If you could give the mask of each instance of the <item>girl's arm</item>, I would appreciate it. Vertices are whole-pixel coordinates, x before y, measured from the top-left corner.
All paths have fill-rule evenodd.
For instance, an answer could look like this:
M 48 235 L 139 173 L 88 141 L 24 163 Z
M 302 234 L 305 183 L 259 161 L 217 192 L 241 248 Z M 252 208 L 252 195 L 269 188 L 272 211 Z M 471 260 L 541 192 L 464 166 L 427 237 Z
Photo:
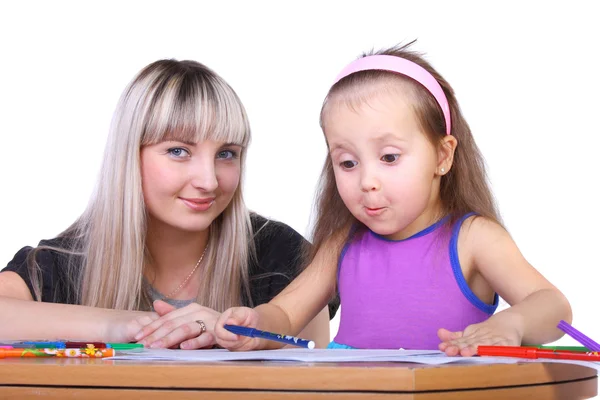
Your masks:
M 129 342 L 140 329 L 157 318 L 156 313 L 132 311 L 121 311 L 74 305 L 39 302 L 34 301 L 28 287 L 20 276 L 13 272 L 0 272 L 0 314 L 3 320 L 0 326 L 0 338 L 7 340 L 67 339 L 76 340 L 88 340 L 114 342 Z
M 339 235 L 330 239 L 322 246 L 309 266 L 277 296 L 271 302 L 260 305 L 253 309 L 242 307 L 232 308 L 224 312 L 217 322 L 215 329 L 217 343 L 223 347 L 233 350 L 243 350 L 277 348 L 283 346 L 277 342 L 240 337 L 224 329 L 223 324 L 235 324 L 281 334 L 297 335 L 305 326 L 322 311 L 335 292 L 338 255 L 346 236 Z
M 572 315 L 569 303 L 563 294 L 542 275 L 527 262 L 506 230 L 496 223 L 481 217 L 475 217 L 461 229 L 462 241 L 459 235 L 459 245 L 465 250 L 459 251 L 461 262 L 471 266 L 495 292 L 509 303 L 511 307 L 494 315 L 483 323 L 471 325 L 461 332 L 440 331 L 440 337 L 443 342 L 439 347 L 451 355 L 459 354 L 466 355 L 475 354 L 477 345 L 503 345 L 540 344 L 556 340 L 564 334 L 556 327 L 561 319 L 571 323 Z
M 297 336 L 301 338 L 314 341 L 316 345 L 316 348 L 326 348 L 330 340 L 330 324 L 329 311 L 328 307 L 323 308 Z

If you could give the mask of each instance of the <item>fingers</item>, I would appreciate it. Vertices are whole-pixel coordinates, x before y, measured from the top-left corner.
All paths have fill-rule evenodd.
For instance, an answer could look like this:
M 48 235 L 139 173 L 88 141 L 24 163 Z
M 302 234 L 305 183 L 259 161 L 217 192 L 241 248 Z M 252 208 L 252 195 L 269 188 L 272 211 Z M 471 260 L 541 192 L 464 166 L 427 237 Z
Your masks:
M 219 313 L 213 310 L 194 303 L 180 309 L 176 309 L 168 304 L 161 301 L 156 301 L 154 305 L 156 312 L 162 316 L 146 326 L 138 332 L 134 339 L 150 348 L 170 348 L 172 347 L 179 348 L 181 343 L 203 336 L 214 330 L 214 324 L 218 317 Z M 188 343 L 189 348 L 197 348 L 211 346 L 215 344 L 214 335 L 211 335 L 195 341 Z M 197 321 L 203 321 L 205 328 L 204 333 L 201 326 Z
M 453 332 L 443 328 L 438 330 L 437 335 L 441 342 L 438 346 L 439 350 L 446 352 L 446 354 L 450 356 L 454 356 L 458 354 L 459 349 L 454 347 L 451 343 L 454 341 L 463 337 L 463 331 L 459 331 Z
M 465 342 L 461 342 L 453 344 L 449 344 L 444 351 L 448 356 L 459 356 L 468 357 L 476 355 L 477 353 L 478 346 L 488 345 L 493 346 L 506 346 L 511 344 L 506 338 L 500 337 L 493 337 L 480 337 L 471 339 Z
M 241 323 L 236 319 L 231 317 L 234 312 L 235 308 L 230 308 L 221 314 L 216 323 L 214 332 L 216 337 L 217 343 L 223 347 L 230 348 L 222 344 L 222 342 L 234 342 L 238 340 L 238 336 L 225 329 L 224 326 L 226 324 L 231 324 L 238 325 Z
M 231 350 L 249 350 L 256 349 L 259 345 L 259 340 L 257 339 L 240 336 L 233 333 L 224 328 L 224 324 L 236 325 L 250 327 L 256 327 L 258 318 L 256 311 L 245 307 L 237 307 L 226 310 L 220 317 L 215 325 L 215 337 L 217 344 L 224 348 Z
M 151 313 L 137 318 L 137 323 L 139 324 L 140 328 L 144 327 L 152 323 L 158 319 L 159 317 L 160 316 L 155 313 Z
M 502 346 L 514 344 L 514 339 L 508 334 L 500 330 L 493 330 L 483 324 L 475 324 L 469 326 L 462 332 L 451 332 L 441 328 L 438 332 L 438 335 L 443 342 L 439 344 L 439 349 L 449 356 L 459 356 L 469 357 L 477 354 L 477 347 L 481 345 L 487 345 Z
M 440 341 L 444 342 L 448 342 L 448 341 L 460 338 L 463 336 L 463 331 L 461 331 L 453 332 L 443 328 L 442 328 L 438 330 L 437 334 L 440 340 Z
M 162 317 L 170 312 L 175 311 L 176 309 L 177 308 L 168 303 L 160 300 L 156 300 L 153 304 L 154 309 L 158 315 Z
M 134 340 L 134 336 L 144 327 L 152 323 L 160 317 L 155 312 L 129 311 L 118 311 L 113 314 L 110 325 L 110 329 L 107 335 L 108 341 L 117 342 L 130 342 Z
M 191 349 L 199 349 L 208 347 L 212 347 L 216 343 L 214 334 L 209 332 L 205 332 L 199 336 L 185 341 L 181 342 L 180 347 L 182 349 L 190 350 Z
M 178 310 L 167 303 L 157 300 L 153 304 L 157 313 L 160 314 L 160 318 L 157 318 L 154 322 L 143 327 L 143 329 L 135 335 L 134 339 L 139 342 L 151 335 L 155 333 L 155 331 L 162 327 L 166 327 L 169 331 L 173 330 L 176 326 L 174 321 L 186 315 L 194 314 L 191 318 L 188 318 L 186 322 L 191 322 L 197 320 L 202 320 L 207 319 L 207 313 L 216 313 L 216 311 L 203 307 L 196 303 L 193 303 Z M 167 332 L 164 330 L 154 336 L 154 338 L 146 341 L 149 344 L 157 339 L 162 335 L 164 336 Z M 179 323 L 182 324 L 181 319 Z
M 192 349 L 206 347 L 215 344 L 213 334 L 203 330 L 201 325 L 195 321 L 187 323 L 176 319 L 173 323 L 165 324 L 165 327 L 157 330 L 155 334 L 148 336 L 143 342 L 149 343 L 148 348 L 164 348 L 179 347 L 187 349 Z M 188 342 L 189 347 L 181 346 L 184 342 Z M 177 327 L 171 330 L 171 326 Z M 163 331 L 167 333 L 162 334 Z

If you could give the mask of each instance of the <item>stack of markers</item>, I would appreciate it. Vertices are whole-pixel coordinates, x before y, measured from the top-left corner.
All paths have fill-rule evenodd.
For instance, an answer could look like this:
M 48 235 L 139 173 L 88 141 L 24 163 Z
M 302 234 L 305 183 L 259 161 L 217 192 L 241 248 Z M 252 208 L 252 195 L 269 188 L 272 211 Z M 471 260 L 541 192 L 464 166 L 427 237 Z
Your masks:
M 9 342 L 0 342 L 0 358 L 11 357 L 55 357 L 78 358 L 95 358 L 110 357 L 114 356 L 116 350 L 129 350 L 142 349 L 144 345 L 133 343 L 107 343 L 80 341 L 76 342 L 72 341 L 13 341 Z
M 600 344 L 596 342 L 579 331 L 565 321 L 561 320 L 557 327 L 571 337 L 580 343 L 583 347 L 545 346 L 478 346 L 478 355 L 483 356 L 496 356 L 513 357 L 535 359 L 543 358 L 600 362 Z

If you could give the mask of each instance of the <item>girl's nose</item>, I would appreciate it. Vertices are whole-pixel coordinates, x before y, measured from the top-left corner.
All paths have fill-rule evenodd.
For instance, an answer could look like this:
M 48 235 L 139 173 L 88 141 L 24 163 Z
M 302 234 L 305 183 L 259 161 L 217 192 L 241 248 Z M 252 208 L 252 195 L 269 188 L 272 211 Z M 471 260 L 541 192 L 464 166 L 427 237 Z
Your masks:
M 361 175 L 361 179 L 360 183 L 362 192 L 376 191 L 380 189 L 381 185 L 379 180 L 374 172 L 369 168 L 364 168 Z

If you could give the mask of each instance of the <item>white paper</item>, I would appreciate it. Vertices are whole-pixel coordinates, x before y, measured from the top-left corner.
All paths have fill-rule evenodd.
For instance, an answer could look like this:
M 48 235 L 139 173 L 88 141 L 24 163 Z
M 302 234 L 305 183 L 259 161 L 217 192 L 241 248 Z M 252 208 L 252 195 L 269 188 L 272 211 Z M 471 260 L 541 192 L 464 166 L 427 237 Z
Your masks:
M 222 349 L 200 350 L 149 349 L 130 351 L 117 351 L 116 356 L 107 358 L 113 360 L 139 360 L 197 362 L 253 361 L 281 361 L 315 363 L 324 362 L 400 362 L 433 365 L 439 365 L 451 363 L 470 364 L 510 364 L 528 362 L 556 362 L 581 365 L 600 370 L 600 362 L 576 361 L 578 360 L 527 359 L 507 357 L 450 357 L 439 351 L 433 350 L 377 350 L 355 349 L 302 349 L 291 349 L 266 350 L 242 352 L 232 352 Z
M 486 364 L 496 362 L 491 358 L 477 358 L 449 357 L 437 350 L 380 350 L 346 349 L 286 349 L 239 352 L 231 352 L 223 349 L 213 350 L 182 350 L 160 349 L 144 349 L 144 351 L 131 352 L 127 351 L 117 351 L 117 355 L 108 359 L 117 360 L 155 360 L 209 362 L 256 360 L 269 361 L 318 362 L 408 362 L 437 365 L 453 362 Z M 508 357 L 503 363 L 513 363 L 519 361 Z

